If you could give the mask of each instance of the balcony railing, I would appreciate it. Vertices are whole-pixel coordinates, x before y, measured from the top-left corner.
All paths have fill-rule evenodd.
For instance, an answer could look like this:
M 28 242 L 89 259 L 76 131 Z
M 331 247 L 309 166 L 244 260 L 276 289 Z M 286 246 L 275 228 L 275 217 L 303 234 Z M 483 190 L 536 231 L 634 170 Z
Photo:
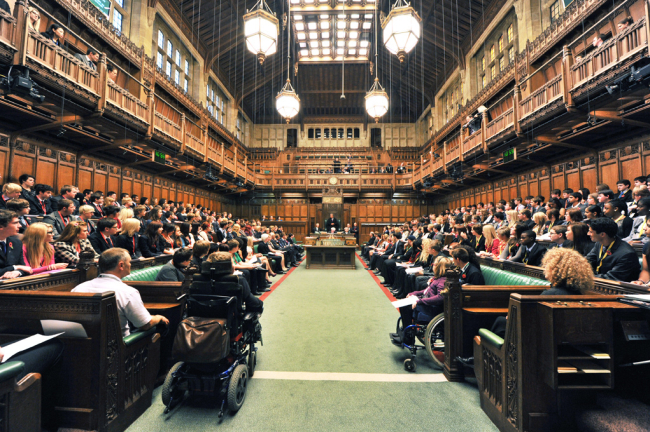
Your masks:
M 508 129 L 514 125 L 514 112 L 512 107 L 490 122 L 488 124 L 486 130 L 486 140 L 488 140 L 504 130 Z
M 475 132 L 471 135 L 467 137 L 463 140 L 462 147 L 463 155 L 477 148 L 482 146 L 482 132 L 480 128 L 479 130 Z
M 531 95 L 520 102 L 520 118 L 522 119 L 533 113 L 535 111 L 545 106 L 563 96 L 562 89 L 562 82 L 563 76 L 559 75 L 542 85 L 542 87 L 533 92 Z
M 16 25 L 16 21 L 14 17 L 8 14 L 4 10 L 0 10 L 0 42 L 8 46 L 13 47 L 15 26 Z

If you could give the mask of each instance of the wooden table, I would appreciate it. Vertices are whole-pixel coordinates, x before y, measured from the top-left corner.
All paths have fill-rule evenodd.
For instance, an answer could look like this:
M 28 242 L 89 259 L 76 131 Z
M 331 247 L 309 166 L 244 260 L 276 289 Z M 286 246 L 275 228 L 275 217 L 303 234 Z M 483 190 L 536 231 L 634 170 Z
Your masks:
M 349 269 L 356 269 L 356 265 L 355 254 L 356 246 L 315 246 L 305 245 L 304 248 L 306 252 L 306 269 L 315 268 L 321 269 L 326 268 Z

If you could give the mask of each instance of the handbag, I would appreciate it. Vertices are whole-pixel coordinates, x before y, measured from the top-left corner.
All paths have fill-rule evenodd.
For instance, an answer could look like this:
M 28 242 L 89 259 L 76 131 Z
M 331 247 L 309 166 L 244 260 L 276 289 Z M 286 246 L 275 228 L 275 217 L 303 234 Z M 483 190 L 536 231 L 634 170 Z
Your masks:
M 226 318 L 214 318 L 188 317 L 179 323 L 172 350 L 172 356 L 176 361 L 180 361 L 192 363 L 214 363 L 226 357 L 229 353 L 229 331 Z

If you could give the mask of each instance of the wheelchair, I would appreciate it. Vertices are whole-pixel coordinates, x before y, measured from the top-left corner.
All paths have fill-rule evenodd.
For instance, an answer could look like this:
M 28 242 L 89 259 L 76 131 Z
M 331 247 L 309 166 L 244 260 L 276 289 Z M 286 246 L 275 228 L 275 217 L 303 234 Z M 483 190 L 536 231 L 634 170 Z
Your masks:
M 194 275 L 187 297 L 184 317 L 219 318 L 229 332 L 228 351 L 225 357 L 213 363 L 192 362 L 192 351 L 200 350 L 200 346 L 183 355 L 186 361 L 177 361 L 169 371 L 162 387 L 162 401 L 165 406 L 165 415 L 184 399 L 186 394 L 221 398 L 219 418 L 223 418 L 225 406 L 232 413 L 237 412 L 242 406 L 246 396 L 248 381 L 254 374 L 257 362 L 257 342 L 263 343 L 259 319 L 261 312 L 246 311 L 243 301 L 242 287 L 237 276 L 232 275 L 232 264 L 228 262 L 206 263 L 202 264 L 201 273 Z
M 435 366 L 439 369 L 443 368 L 445 357 L 445 351 L 444 339 L 445 335 L 444 322 L 444 313 L 440 313 L 428 322 L 420 322 L 409 325 L 404 329 L 401 316 L 397 320 L 396 333 L 402 336 L 401 348 L 407 349 L 410 353 L 410 357 L 404 360 L 404 367 L 407 372 L 416 372 L 416 364 L 415 359 L 417 352 L 424 349 L 430 356 Z M 406 339 L 414 341 L 412 345 L 405 343 Z M 416 344 L 418 340 L 422 345 Z

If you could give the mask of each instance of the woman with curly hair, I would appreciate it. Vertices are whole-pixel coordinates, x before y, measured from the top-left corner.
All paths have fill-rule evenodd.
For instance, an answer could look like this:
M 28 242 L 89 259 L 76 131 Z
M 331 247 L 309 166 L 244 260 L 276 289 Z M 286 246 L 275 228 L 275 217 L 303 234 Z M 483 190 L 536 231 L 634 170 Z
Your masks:
M 93 251 L 95 260 L 100 257 L 94 250 L 89 240 L 87 239 L 88 235 L 87 225 L 78 221 L 70 221 L 54 244 L 55 262 L 62 263 L 68 263 L 72 267 L 76 266 L 80 259 L 79 255 L 81 251 L 88 250 Z
M 542 267 L 544 267 L 544 275 L 546 280 L 550 282 L 551 287 L 543 292 L 542 295 L 578 295 L 593 289 L 594 285 L 594 276 L 591 264 L 578 252 L 574 250 L 566 248 L 553 248 L 547 252 L 542 260 Z

